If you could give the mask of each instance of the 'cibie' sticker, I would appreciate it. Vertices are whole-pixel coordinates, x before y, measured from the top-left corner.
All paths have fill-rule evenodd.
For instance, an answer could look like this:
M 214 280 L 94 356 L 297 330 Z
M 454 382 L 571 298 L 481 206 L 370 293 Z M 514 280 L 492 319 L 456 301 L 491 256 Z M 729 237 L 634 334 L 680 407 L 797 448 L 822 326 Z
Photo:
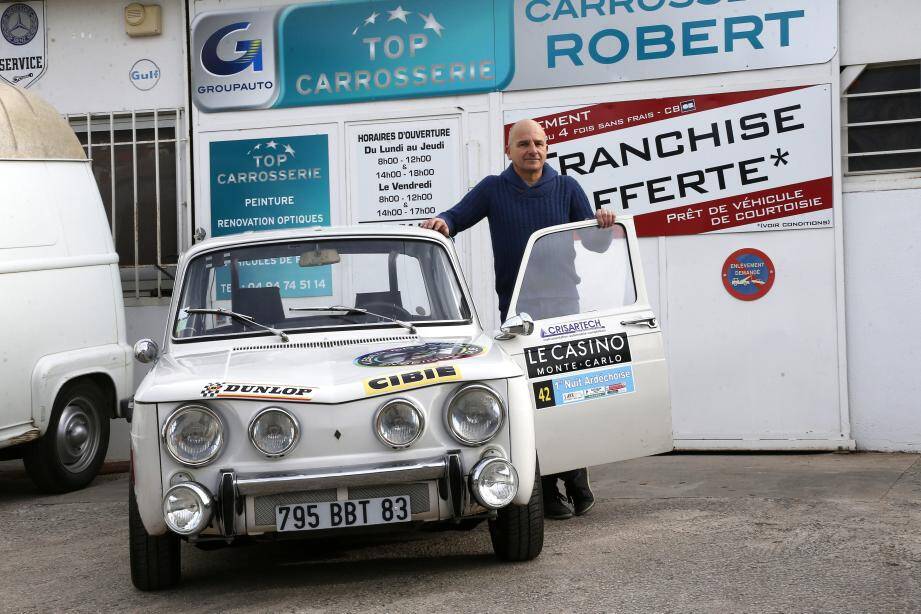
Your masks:
M 631 362 L 631 356 L 626 334 L 618 333 L 578 340 L 563 342 L 525 349 L 525 355 L 529 379 Z
M 311 400 L 312 388 L 280 385 L 263 385 L 240 383 L 217 382 L 206 385 L 200 393 L 203 398 L 257 399 L 279 400 L 295 402 L 307 402 Z
M 459 368 L 452 366 L 442 366 L 417 370 L 381 377 L 364 380 L 364 390 L 367 395 L 374 395 L 450 381 L 455 381 L 461 379 L 461 374 Z

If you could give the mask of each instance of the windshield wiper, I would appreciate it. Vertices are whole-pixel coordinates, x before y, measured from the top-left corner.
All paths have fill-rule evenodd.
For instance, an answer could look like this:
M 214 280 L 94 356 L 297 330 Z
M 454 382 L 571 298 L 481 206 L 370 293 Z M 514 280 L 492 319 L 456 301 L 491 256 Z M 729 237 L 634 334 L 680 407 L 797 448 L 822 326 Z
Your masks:
M 412 334 L 416 334 L 416 329 L 414 325 L 397 319 L 371 312 L 367 310 L 357 307 L 332 306 L 328 307 L 317 307 L 289 308 L 289 311 L 298 312 L 298 311 L 317 312 L 339 311 L 344 312 L 348 315 L 354 315 L 359 314 L 364 315 L 368 315 L 392 322 L 406 329 Z
M 257 321 L 251 316 L 220 308 L 185 308 L 182 310 L 189 314 L 203 314 L 224 315 L 245 323 L 264 329 L 278 335 L 283 343 L 289 343 L 289 336 L 283 331 L 261 323 Z

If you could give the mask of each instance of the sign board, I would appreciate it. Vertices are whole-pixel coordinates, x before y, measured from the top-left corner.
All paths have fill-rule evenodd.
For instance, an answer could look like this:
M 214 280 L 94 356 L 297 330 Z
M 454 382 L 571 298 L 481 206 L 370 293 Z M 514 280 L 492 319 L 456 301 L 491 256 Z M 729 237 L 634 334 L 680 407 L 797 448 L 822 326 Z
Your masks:
M 348 143 L 350 155 L 350 174 L 354 221 L 359 223 L 376 222 L 409 222 L 427 219 L 452 206 L 461 199 L 460 156 L 460 121 L 456 118 L 444 119 L 352 125 L 348 129 Z
M 396 2 L 360 2 L 309 4 L 288 7 L 280 13 L 278 28 L 278 47 L 283 54 L 280 64 L 281 93 L 275 107 L 291 107 L 437 95 L 494 91 L 505 87 L 512 75 L 511 38 L 512 2 L 488 0 L 466 0 L 462 2 L 441 2 L 429 0 L 401 0 L 398 7 Z M 505 34 L 497 38 L 495 28 Z
M 372 1 L 358 2 L 327 2 L 201 14 L 194 20 L 192 35 L 193 102 L 203 111 L 321 105 L 404 98 L 557 87 L 826 63 L 837 53 L 838 0 L 471 0 L 449 3 L 432 0 Z
M 43 75 L 47 67 L 47 48 L 45 10 L 45 3 L 41 1 L 26 1 L 28 2 L 0 3 L 0 78 L 13 85 L 26 88 L 30 86 Z
M 576 178 L 595 207 L 607 207 L 634 216 L 638 236 L 657 236 L 820 228 L 833 226 L 833 176 L 831 86 L 812 86 L 605 103 L 573 108 L 538 109 L 506 113 L 506 132 L 514 121 L 530 116 L 545 128 L 550 146 L 548 162 L 563 174 Z
M 743 248 L 732 253 L 726 260 L 722 269 L 722 278 L 723 284 L 729 294 L 735 298 L 744 301 L 753 301 L 761 298 L 769 292 L 774 283 L 776 272 L 773 262 L 764 252 L 753 248 Z
M 837 0 L 628 0 L 613 2 L 590 2 L 570 0 L 521 0 L 515 2 L 515 30 L 516 72 L 508 90 L 529 89 L 663 78 L 822 63 L 828 62 L 837 51 Z
M 210 191 L 212 236 L 222 236 L 247 231 L 314 226 L 328 226 L 330 222 L 330 201 L 328 136 L 324 134 L 221 141 L 210 142 Z M 267 262 L 257 261 L 240 263 L 240 282 L 244 287 L 279 286 L 282 297 L 322 296 L 331 294 L 332 284 L 329 267 L 300 268 L 296 257 L 287 262 Z M 229 298 L 230 273 L 225 270 L 218 278 L 219 298 Z

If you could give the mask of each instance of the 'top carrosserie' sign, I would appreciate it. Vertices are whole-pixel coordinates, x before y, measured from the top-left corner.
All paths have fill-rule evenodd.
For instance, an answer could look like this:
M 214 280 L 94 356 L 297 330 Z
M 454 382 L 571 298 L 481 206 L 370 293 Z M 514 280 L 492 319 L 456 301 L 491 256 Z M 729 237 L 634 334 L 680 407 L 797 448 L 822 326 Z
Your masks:
M 435 0 L 374 0 L 304 4 L 275 8 L 204 13 L 193 22 L 193 87 L 195 104 L 204 111 L 338 104 L 364 101 L 578 85 L 736 71 L 828 62 L 837 51 L 837 0 L 467 0 L 458 3 Z

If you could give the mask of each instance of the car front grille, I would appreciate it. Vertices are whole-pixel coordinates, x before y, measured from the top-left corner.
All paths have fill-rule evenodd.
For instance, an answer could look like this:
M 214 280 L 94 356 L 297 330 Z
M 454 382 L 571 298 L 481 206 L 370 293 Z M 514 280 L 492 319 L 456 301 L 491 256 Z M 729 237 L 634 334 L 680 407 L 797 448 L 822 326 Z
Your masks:
M 348 493 L 348 499 L 366 499 L 410 495 L 411 510 L 413 514 L 428 512 L 431 508 L 429 497 L 429 487 L 427 483 L 413 483 L 409 484 L 402 484 L 359 487 L 349 488 Z
M 323 490 L 293 492 L 254 497 L 255 525 L 261 527 L 276 526 L 275 507 L 282 505 L 329 502 L 337 501 L 337 489 L 327 489 Z M 409 495 L 412 514 L 425 513 L 431 510 L 430 492 L 428 482 L 373 486 L 353 487 L 348 489 L 348 499 L 354 500 Z
M 313 491 L 292 492 L 256 497 L 254 501 L 254 505 L 256 524 L 262 526 L 275 525 L 276 521 L 275 510 L 276 506 L 296 504 L 315 503 L 337 501 L 337 489 L 326 489 Z

